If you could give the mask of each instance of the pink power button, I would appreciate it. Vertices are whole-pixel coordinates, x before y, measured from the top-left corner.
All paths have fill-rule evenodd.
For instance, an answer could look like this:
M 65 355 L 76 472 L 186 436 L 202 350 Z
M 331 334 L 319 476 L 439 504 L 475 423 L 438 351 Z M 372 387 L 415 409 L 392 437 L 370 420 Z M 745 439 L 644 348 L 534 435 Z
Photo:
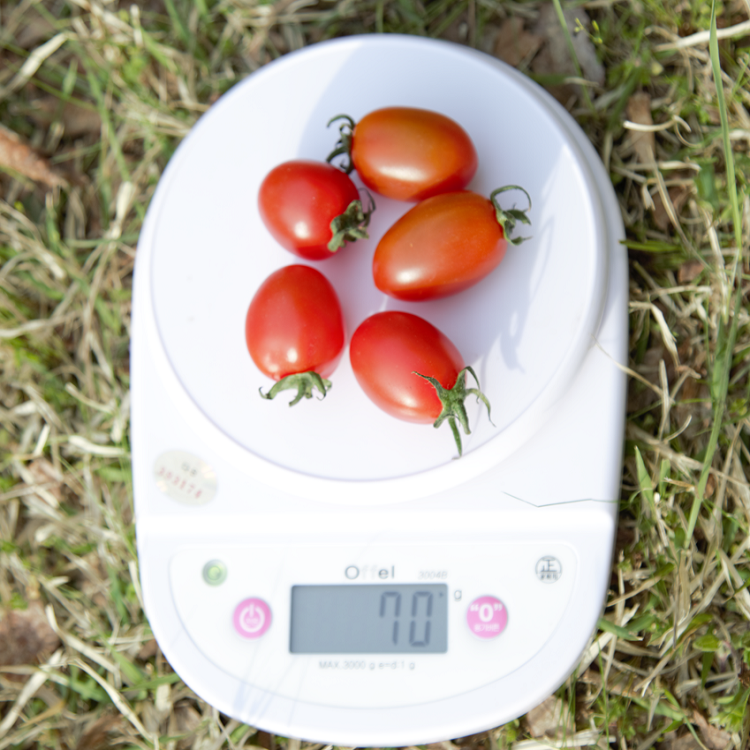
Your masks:
M 506 627 L 508 618 L 507 610 L 500 600 L 491 596 L 483 596 L 472 601 L 467 612 L 467 623 L 472 633 L 481 638 L 493 638 L 501 634 Z
M 235 609 L 233 618 L 233 622 L 235 629 L 241 637 L 252 639 L 261 637 L 267 631 L 271 624 L 271 611 L 266 602 L 258 598 L 248 598 L 239 603 Z

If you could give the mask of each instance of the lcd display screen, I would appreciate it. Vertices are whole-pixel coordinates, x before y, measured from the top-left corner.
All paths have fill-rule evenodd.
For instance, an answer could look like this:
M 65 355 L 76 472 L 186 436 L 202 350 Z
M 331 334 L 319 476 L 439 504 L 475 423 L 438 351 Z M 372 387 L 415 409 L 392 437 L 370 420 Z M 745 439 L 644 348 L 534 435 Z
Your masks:
M 446 584 L 418 585 L 414 584 L 396 585 L 362 584 L 358 585 L 317 585 L 292 587 L 290 648 L 291 653 L 347 653 L 351 654 L 442 653 L 447 652 L 447 615 L 448 593 Z

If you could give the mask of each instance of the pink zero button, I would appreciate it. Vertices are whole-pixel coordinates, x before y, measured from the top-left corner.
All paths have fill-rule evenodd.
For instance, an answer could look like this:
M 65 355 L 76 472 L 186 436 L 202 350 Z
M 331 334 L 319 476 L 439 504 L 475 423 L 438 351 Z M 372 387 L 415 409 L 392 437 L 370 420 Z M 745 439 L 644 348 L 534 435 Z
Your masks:
M 266 602 L 258 598 L 248 598 L 239 603 L 235 609 L 233 619 L 234 626 L 239 635 L 246 638 L 252 639 L 261 637 L 268 629 L 271 623 L 271 611 Z
M 472 601 L 467 612 L 467 623 L 472 633 L 481 638 L 492 638 L 501 634 L 506 627 L 508 617 L 506 608 L 500 600 L 491 596 L 483 596 Z

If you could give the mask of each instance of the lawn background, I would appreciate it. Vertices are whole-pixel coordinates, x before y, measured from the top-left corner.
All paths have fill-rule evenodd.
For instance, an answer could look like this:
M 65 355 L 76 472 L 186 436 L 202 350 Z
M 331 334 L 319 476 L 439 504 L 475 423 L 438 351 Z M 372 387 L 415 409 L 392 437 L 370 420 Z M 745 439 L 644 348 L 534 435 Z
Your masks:
M 174 150 L 203 112 L 234 84 L 283 53 L 329 38 L 357 33 L 396 32 L 443 38 L 497 55 L 543 84 L 569 109 L 596 146 L 613 181 L 626 225 L 630 267 L 630 383 L 619 531 L 608 606 L 576 673 L 537 710 L 501 728 L 442 744 L 448 750 L 595 746 L 638 749 L 748 748 L 750 679 L 750 318 L 748 314 L 750 2 L 729 0 L 714 7 L 704 0 L 555 2 L 421 0 L 152 0 L 136 4 L 87 0 L 0 0 L 0 741 L 0 749 L 33 747 L 89 750 L 113 747 L 313 749 L 303 739 L 274 737 L 221 715 L 187 689 L 159 653 L 142 611 L 135 551 L 129 457 L 128 357 L 132 272 L 140 226 L 157 181 Z

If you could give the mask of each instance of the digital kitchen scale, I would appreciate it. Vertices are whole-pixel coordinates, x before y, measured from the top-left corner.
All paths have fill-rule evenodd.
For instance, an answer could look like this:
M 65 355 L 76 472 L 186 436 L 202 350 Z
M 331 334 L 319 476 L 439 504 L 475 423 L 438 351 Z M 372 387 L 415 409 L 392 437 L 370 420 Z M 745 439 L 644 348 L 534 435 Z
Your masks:
M 149 209 L 138 246 L 134 295 L 132 354 L 132 439 L 137 541 L 146 614 L 164 655 L 189 686 L 223 713 L 277 734 L 345 746 L 405 746 L 463 736 L 500 725 L 536 706 L 568 678 L 595 627 L 608 586 L 618 505 L 623 438 L 627 328 L 627 269 L 620 215 L 610 181 L 592 146 L 567 112 L 531 81 L 495 59 L 464 47 L 417 37 L 377 35 L 334 40 L 284 56 L 238 84 L 203 116 L 171 160 Z M 272 383 L 254 367 L 244 344 L 245 312 L 258 286 L 275 269 L 300 261 L 277 245 L 259 219 L 256 194 L 263 178 L 275 165 L 293 158 L 325 159 L 338 135 L 327 120 L 344 112 L 356 119 L 389 104 L 414 106 L 445 113 L 468 131 L 479 153 L 479 170 L 469 188 L 485 195 L 504 184 L 522 185 L 532 197 L 530 240 L 510 250 L 493 274 L 463 294 L 427 303 L 402 303 L 380 294 L 372 282 L 371 259 L 380 235 L 411 206 L 377 196 L 370 237 L 315 265 L 333 284 L 340 297 L 349 336 L 366 316 L 388 308 L 420 314 L 449 336 L 476 372 L 492 407 L 491 416 L 471 397 L 467 403 L 472 430 L 459 460 L 450 430 L 397 421 L 375 407 L 358 387 L 345 353 L 328 395 L 287 408 L 285 394 L 267 402 L 257 394 Z

